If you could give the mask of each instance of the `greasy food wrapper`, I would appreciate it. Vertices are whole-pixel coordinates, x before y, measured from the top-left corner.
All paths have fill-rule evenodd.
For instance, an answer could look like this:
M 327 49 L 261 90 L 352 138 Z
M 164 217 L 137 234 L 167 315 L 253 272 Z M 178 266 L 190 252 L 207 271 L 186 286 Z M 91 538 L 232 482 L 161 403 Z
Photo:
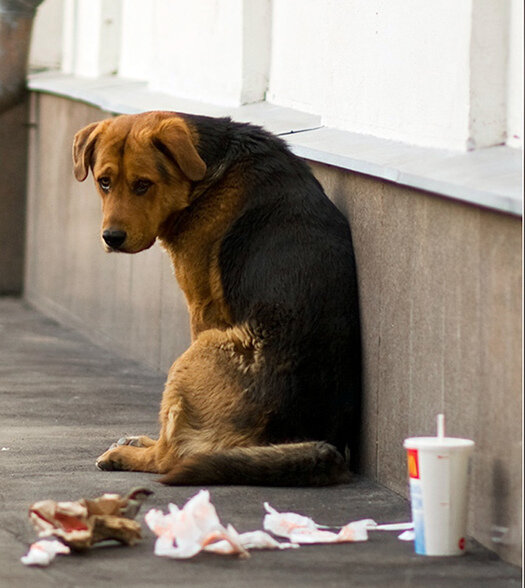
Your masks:
M 152 492 L 143 488 L 133 489 L 126 497 L 118 494 L 106 494 L 94 499 L 82 499 L 72 502 L 56 502 L 52 500 L 45 500 L 34 503 L 29 510 L 30 520 L 40 538 L 55 537 L 74 550 L 84 550 L 100 542 L 108 540 L 115 540 L 126 545 L 134 545 L 141 537 L 141 525 L 134 520 L 143 502 Z
M 248 549 L 284 549 L 298 546 L 288 543 L 281 543 L 263 531 L 257 531 L 239 534 L 232 525 L 224 526 L 220 521 L 214 506 L 210 502 L 209 491 L 202 490 L 189 500 L 181 510 L 174 504 L 169 504 L 169 511 L 166 515 L 160 510 L 152 509 L 145 514 L 145 522 L 157 537 L 154 551 L 155 555 L 177 559 L 185 559 L 193 557 L 202 551 L 207 551 L 225 555 L 237 555 L 242 558 L 249 557 Z

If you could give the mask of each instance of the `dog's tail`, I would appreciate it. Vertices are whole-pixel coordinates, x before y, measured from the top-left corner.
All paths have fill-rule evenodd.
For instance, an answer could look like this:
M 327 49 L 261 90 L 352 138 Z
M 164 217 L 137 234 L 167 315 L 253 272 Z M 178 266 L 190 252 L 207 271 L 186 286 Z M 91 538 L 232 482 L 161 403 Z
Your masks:
M 350 473 L 343 458 L 335 447 L 325 442 L 296 443 L 250 447 L 237 447 L 210 454 L 194 454 L 183 459 L 159 480 L 163 483 L 170 485 L 207 485 L 224 484 L 274 486 L 323 486 L 349 482 Z

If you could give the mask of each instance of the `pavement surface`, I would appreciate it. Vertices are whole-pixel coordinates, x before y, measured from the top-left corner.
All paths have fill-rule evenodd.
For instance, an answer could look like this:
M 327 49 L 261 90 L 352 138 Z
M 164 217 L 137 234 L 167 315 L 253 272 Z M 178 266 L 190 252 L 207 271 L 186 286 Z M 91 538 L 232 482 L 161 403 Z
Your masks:
M 508 587 L 521 585 L 521 570 L 502 561 L 470 539 L 464 557 L 436 558 L 414 555 L 412 543 L 399 541 L 395 532 L 372 532 L 365 543 L 305 546 L 287 551 L 254 551 L 249 559 L 205 553 L 184 562 L 153 556 L 154 537 L 143 523 L 143 515 L 151 506 L 166 510 L 169 501 L 181 506 L 200 489 L 193 487 L 166 487 L 158 483 L 155 475 L 126 472 L 105 472 L 95 469 L 95 458 L 115 440 L 126 434 L 155 434 L 164 377 L 142 365 L 119 357 L 48 319 L 16 299 L 0 298 L 0 588 L 94 587 L 205 586 L 222 587 L 339 586 L 366 587 Z M 134 547 L 100 546 L 82 554 L 59 556 L 46 568 L 26 567 L 19 562 L 36 536 L 27 518 L 28 507 L 38 499 L 71 500 L 113 492 L 124 494 L 138 485 L 154 490 L 136 519 L 143 524 L 143 540 Z M 279 510 L 303 513 L 321 524 L 342 525 L 352 520 L 372 518 L 381 523 L 410 520 L 409 504 L 401 497 L 364 478 L 356 477 L 350 484 L 325 489 L 210 486 L 211 498 L 223 523 L 232 523 L 239 532 L 262 528 L 264 500 Z

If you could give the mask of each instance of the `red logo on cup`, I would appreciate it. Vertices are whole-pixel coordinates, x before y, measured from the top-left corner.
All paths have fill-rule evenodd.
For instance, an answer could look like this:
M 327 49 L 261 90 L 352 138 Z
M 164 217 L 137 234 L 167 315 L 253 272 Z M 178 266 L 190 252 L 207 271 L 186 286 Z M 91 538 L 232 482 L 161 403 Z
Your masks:
M 408 469 L 409 477 L 419 479 L 418 453 L 417 449 L 408 449 L 407 451 L 408 465 Z
M 463 537 L 462 536 L 459 540 L 458 547 L 459 545 L 459 549 L 463 551 L 465 548 L 465 538 Z

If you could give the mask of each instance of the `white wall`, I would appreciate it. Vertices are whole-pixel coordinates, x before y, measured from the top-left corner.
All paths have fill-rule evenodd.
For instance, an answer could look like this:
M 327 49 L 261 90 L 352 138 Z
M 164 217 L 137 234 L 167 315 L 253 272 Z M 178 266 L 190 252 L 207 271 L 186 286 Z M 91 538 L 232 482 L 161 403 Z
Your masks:
M 523 106 L 523 0 L 442 0 L 438 3 L 405 0 L 46 0 L 38 16 L 32 55 L 33 63 L 41 62 L 45 44 L 44 21 L 49 22 L 48 51 L 52 45 L 63 53 L 62 67 L 65 72 L 94 77 L 115 72 L 124 77 L 146 80 L 151 90 L 231 107 L 266 99 L 272 103 L 320 115 L 324 125 L 417 145 L 457 150 L 480 148 L 507 142 L 514 146 L 522 146 Z M 64 35 L 54 35 L 58 2 L 64 2 Z M 45 9 L 54 2 L 54 17 Z
M 62 40 L 64 5 L 64 0 L 46 0 L 38 7 L 37 14 L 33 26 L 32 39 L 29 61 L 32 67 L 36 69 L 48 68 L 49 69 L 60 69 L 62 61 Z
M 506 108 L 509 25 L 508 0 L 442 0 L 438 3 L 429 3 L 418 0 L 376 0 L 372 2 L 329 0 L 274 0 L 272 62 L 268 99 L 276 104 L 302 109 L 321 115 L 324 124 L 346 130 L 426 146 L 463 150 L 493 145 L 506 142 Z M 516 65 L 510 73 L 517 78 L 522 70 Z M 515 30 L 513 38 L 522 39 L 522 31 Z M 518 28 L 516 16 L 512 27 Z
M 470 97 L 469 128 L 468 147 L 473 148 L 485 147 L 505 142 L 507 133 L 507 109 L 506 105 L 508 81 L 509 37 L 509 12 L 510 0 L 472 0 L 470 47 Z
M 152 90 L 166 91 L 182 97 L 224 104 L 239 104 L 242 80 L 242 13 L 240 0 L 229 0 L 225 2 L 218 0 L 203 0 L 181 3 L 168 0 L 158 0 L 154 23 L 154 32 L 156 49 L 150 79 L 150 86 Z
M 180 97 L 230 106 L 263 100 L 267 85 L 269 64 L 270 14 L 270 0 L 184 0 L 153 0 L 146 5 L 143 0 L 123 0 L 123 32 L 119 73 L 127 77 L 148 79 L 151 90 L 170 93 Z
M 144 0 L 122 0 L 122 29 L 119 62 L 119 73 L 122 77 L 147 80 L 151 73 L 151 66 L 153 62 L 155 37 L 154 30 L 154 10 L 144 10 Z M 156 5 L 156 0 L 151 0 L 151 5 Z
M 523 102 L 524 72 L 524 52 L 523 45 L 524 23 L 524 11 L 523 0 L 511 0 L 510 21 L 509 50 L 509 69 L 507 111 L 507 141 L 509 145 L 516 147 L 523 147 L 523 142 L 524 113 Z
M 121 28 L 121 0 L 65 0 L 64 11 L 63 52 L 62 71 L 92 78 L 117 73 L 119 60 Z
M 326 49 L 325 45 L 326 29 L 324 23 L 326 16 L 326 0 L 273 0 L 273 11 L 270 79 L 267 98 L 270 102 L 316 114 L 322 114 L 326 91 L 324 85 L 327 77 L 331 77 L 332 64 L 325 63 Z

